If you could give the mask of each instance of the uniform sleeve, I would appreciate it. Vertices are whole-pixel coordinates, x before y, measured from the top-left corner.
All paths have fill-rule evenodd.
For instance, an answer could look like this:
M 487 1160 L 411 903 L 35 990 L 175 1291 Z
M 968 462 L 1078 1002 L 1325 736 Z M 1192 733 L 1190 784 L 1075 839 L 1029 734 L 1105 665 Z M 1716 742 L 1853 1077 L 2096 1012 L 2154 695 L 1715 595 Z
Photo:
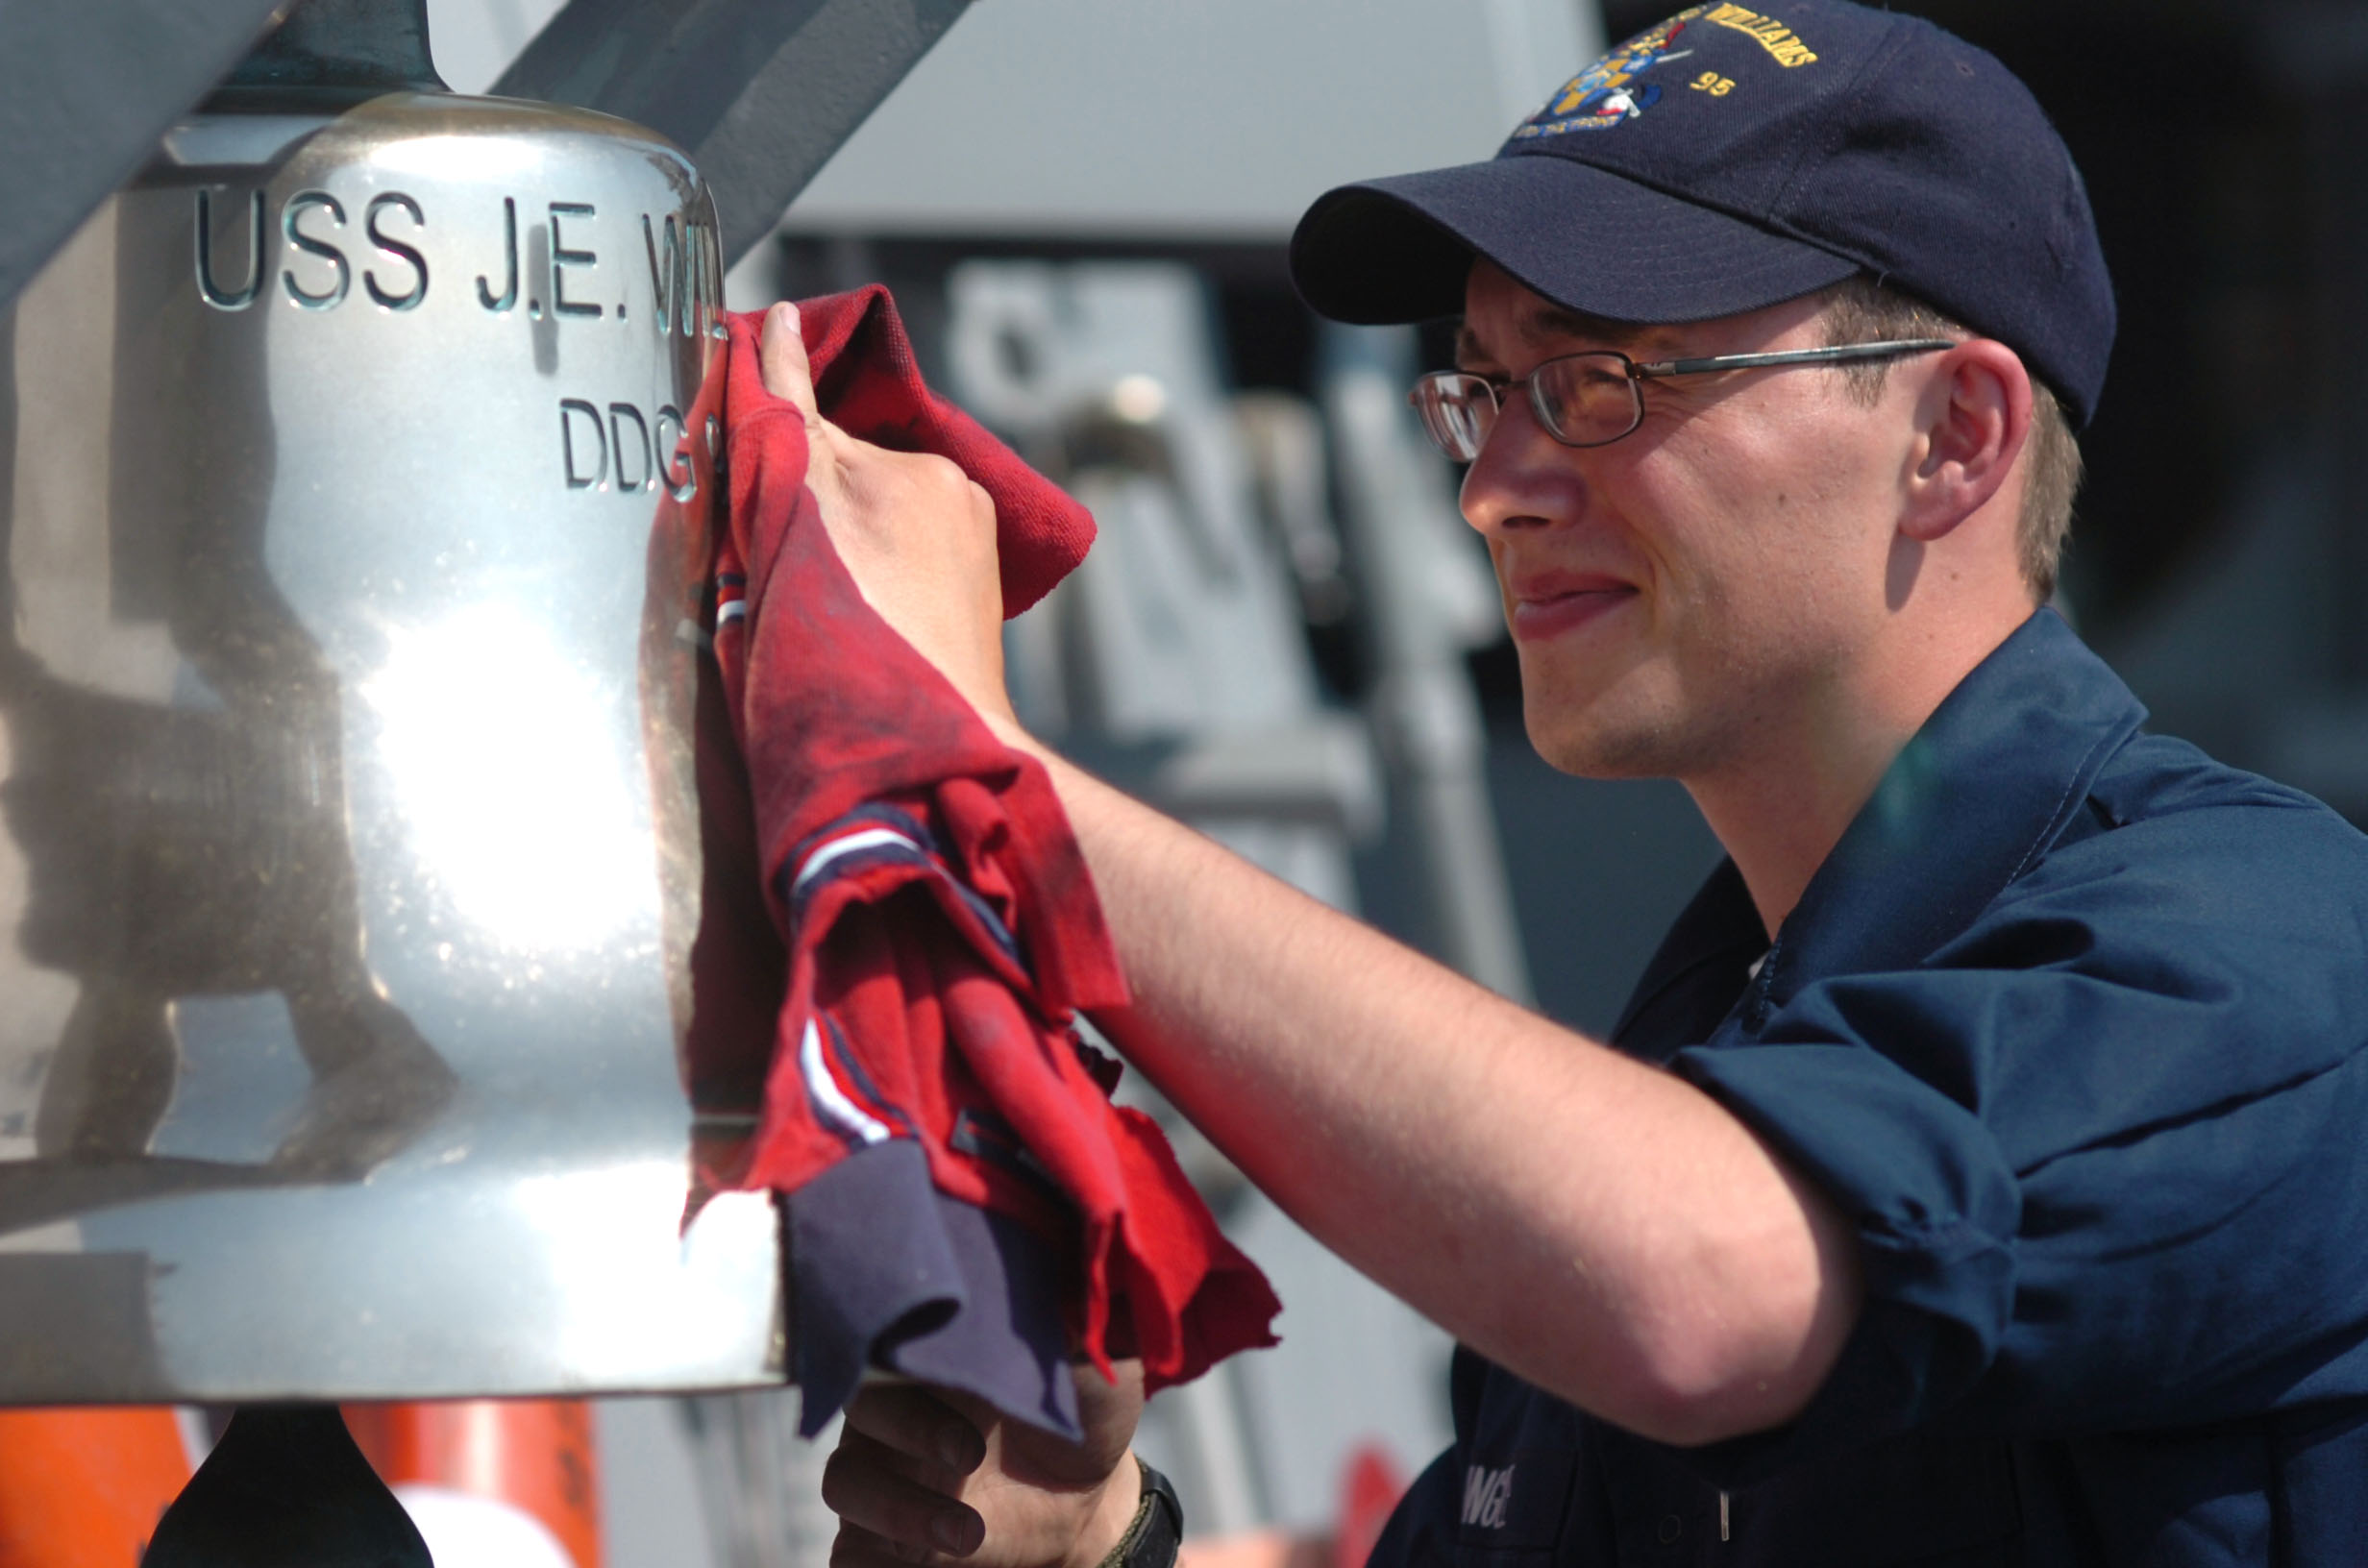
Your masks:
M 2108 832 L 2055 854 L 1921 968 L 1813 983 L 1781 999 L 1756 1031 L 1736 1031 L 1679 1056 L 1677 1069 L 1725 1102 L 1815 1180 L 1856 1224 L 1867 1304 L 1841 1361 L 1808 1411 L 1788 1428 L 1726 1447 L 1739 1461 L 1869 1439 L 1951 1411 L 1978 1428 L 2018 1434 L 2205 1421 L 2328 1395 L 2368 1393 L 2368 1355 L 2350 1348 L 2368 1335 L 2368 1066 L 2361 1054 L 2368 988 L 2360 841 L 2329 813 L 2193 811 Z

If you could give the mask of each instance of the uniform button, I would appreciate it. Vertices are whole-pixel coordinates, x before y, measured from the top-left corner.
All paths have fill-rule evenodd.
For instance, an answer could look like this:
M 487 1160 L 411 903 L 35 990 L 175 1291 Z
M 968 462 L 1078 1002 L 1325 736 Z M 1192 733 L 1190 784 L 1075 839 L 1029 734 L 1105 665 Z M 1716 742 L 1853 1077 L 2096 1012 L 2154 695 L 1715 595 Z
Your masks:
M 1666 1545 L 1676 1542 L 1682 1531 L 1682 1519 L 1677 1513 L 1663 1516 L 1658 1527 L 1658 1536 L 1661 1543 Z

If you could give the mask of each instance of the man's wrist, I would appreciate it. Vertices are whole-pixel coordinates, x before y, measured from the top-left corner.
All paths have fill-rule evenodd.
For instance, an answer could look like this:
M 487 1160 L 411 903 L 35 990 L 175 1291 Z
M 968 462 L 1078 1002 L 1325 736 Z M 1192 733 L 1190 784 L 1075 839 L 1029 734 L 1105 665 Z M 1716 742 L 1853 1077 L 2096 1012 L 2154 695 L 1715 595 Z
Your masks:
M 1144 1486 L 1143 1465 L 1130 1452 L 1123 1458 L 1107 1482 L 1089 1524 L 1081 1532 L 1061 1568 L 1099 1568 L 1131 1540 L 1146 1503 L 1150 1500 Z
M 1181 1503 L 1167 1477 L 1138 1458 L 1141 1495 L 1138 1507 L 1122 1539 L 1099 1568 L 1175 1568 L 1184 1529 Z
M 997 739 L 1008 747 L 1041 757 L 1046 748 L 1020 722 L 1016 716 L 1008 711 L 998 711 L 978 706 L 975 710 Z

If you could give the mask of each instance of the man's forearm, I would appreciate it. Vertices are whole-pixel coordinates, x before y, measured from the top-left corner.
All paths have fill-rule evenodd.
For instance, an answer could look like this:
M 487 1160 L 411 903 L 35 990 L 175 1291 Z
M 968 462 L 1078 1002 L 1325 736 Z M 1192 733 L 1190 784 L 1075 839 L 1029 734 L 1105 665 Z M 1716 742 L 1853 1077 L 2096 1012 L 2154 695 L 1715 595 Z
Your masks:
M 1467 1342 L 1528 1379 L 1624 1426 L 1674 1441 L 1702 1441 L 1780 1422 L 1803 1405 L 1834 1360 L 1857 1309 L 1855 1260 L 1842 1223 L 1738 1120 L 1690 1085 L 1545 1021 L 1309 897 L 1021 738 L 1048 763 L 1084 847 L 1137 1001 L 1125 1016 L 1099 1019 L 1136 1064 L 1267 1192 L 1328 1246 Z
M 1127 1016 L 1102 1020 L 1142 1067 L 1272 1196 L 1342 1255 L 1475 1347 L 1540 1384 L 1629 1428 L 1674 1440 L 1704 1440 L 1782 1421 L 1804 1403 L 1831 1365 L 1857 1310 L 1855 1259 L 1842 1222 L 1737 1121 L 1693 1089 L 1542 1020 L 1316 902 L 1047 753 L 1018 728 L 1002 682 L 996 513 L 985 493 L 944 458 L 883 451 L 821 419 L 794 307 L 776 306 L 761 339 L 765 383 L 806 420 L 811 453 L 807 481 L 837 551 L 874 609 L 914 645 L 1005 739 L 1044 756 L 1079 835 L 1138 1001 Z

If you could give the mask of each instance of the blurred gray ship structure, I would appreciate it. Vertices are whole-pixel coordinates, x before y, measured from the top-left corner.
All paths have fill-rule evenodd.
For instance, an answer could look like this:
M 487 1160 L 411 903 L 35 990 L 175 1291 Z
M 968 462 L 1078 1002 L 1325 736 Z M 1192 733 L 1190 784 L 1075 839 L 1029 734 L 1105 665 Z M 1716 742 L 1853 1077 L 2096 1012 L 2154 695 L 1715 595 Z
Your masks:
M 1332 424 L 1344 459 L 1371 467 L 1371 483 L 1344 485 L 1348 529 L 1332 521 L 1325 422 L 1317 405 L 1274 392 L 1229 398 L 1217 374 L 1206 288 L 1189 268 L 1162 262 L 970 262 L 949 278 L 947 353 L 959 399 L 1066 483 L 1094 512 L 1102 531 L 1084 567 L 1011 627 L 1006 641 L 1015 699 L 1029 725 L 1307 893 L 1352 913 L 1359 907 L 1351 852 L 1381 830 L 1388 771 L 1443 843 L 1424 866 L 1456 952 L 1486 981 L 1519 996 L 1527 983 L 1504 897 L 1493 825 L 1480 783 L 1480 722 L 1460 657 L 1495 624 L 1495 595 L 1399 397 L 1357 408 L 1376 343 L 1357 339 L 1331 380 L 1350 415 Z M 1152 1404 L 1142 1442 L 1194 1501 L 1194 1529 L 1230 1534 L 1327 1507 L 1345 1455 L 1375 1439 L 1414 1461 L 1441 1443 L 1445 1337 L 1315 1244 L 1136 1079 L 1123 1086 L 1159 1115 L 1229 1232 L 1272 1272 L 1286 1305 L 1283 1349 L 1242 1357 Z M 1324 702 L 1301 618 L 1344 593 L 1350 538 L 1396 629 L 1372 717 Z

